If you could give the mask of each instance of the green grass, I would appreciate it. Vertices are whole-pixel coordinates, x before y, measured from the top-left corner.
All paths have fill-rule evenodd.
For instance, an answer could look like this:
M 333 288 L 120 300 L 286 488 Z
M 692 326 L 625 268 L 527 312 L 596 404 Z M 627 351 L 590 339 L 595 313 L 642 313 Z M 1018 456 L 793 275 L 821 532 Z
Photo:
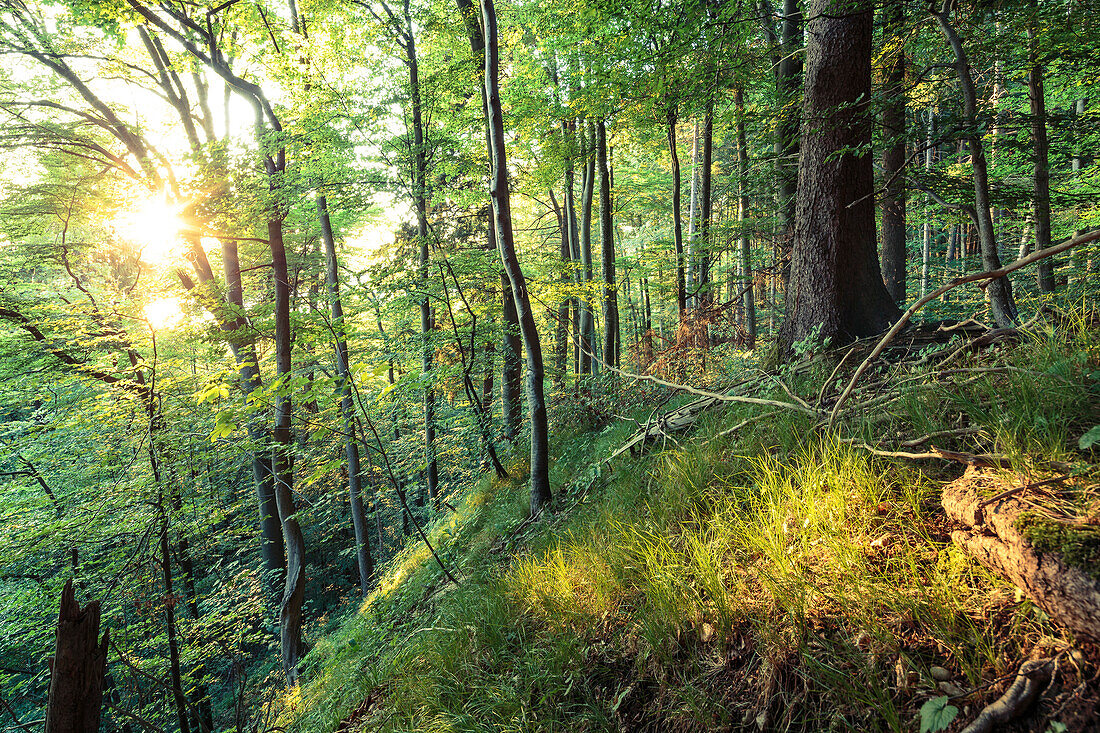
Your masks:
M 593 468 L 634 430 L 632 422 L 558 416 L 553 483 L 561 495 L 558 514 L 513 535 L 527 504 L 522 483 L 483 480 L 430 533 L 462 583 L 449 586 L 421 544 L 411 543 L 386 569 L 380 588 L 309 654 L 303 688 L 288 700 L 284 721 L 293 731 L 330 731 L 368 696 L 373 703 L 358 724 L 371 731 L 495 731 L 714 730 L 911 730 L 920 704 L 937 693 L 928 668 L 946 666 L 965 687 L 1007 672 L 1041 635 L 1058 633 L 1005 585 L 950 545 L 938 504 L 940 486 L 962 468 L 875 458 L 841 437 L 913 437 L 966 424 L 974 433 L 936 444 L 964 450 L 1003 452 L 1022 470 L 1049 460 L 1081 460 L 1075 439 L 1097 421 L 1098 334 L 1078 322 L 980 360 L 1009 370 L 912 381 L 913 390 L 883 408 L 854 415 L 836 436 L 817 433 L 808 417 L 777 415 L 723 439 L 712 436 L 753 414 L 755 409 L 737 405 L 705 417 L 693 433 L 637 459 L 621 456 L 609 470 Z M 797 383 L 800 395 L 811 401 L 831 368 Z M 643 423 L 653 409 L 640 399 L 630 414 Z

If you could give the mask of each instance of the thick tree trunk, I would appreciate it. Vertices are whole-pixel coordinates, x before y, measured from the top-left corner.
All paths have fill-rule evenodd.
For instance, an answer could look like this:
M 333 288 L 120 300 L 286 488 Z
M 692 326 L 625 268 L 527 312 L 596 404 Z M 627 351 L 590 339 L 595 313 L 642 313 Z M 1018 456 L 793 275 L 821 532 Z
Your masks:
M 886 7 L 887 13 L 885 33 L 893 46 L 885 83 L 888 101 L 882 115 L 885 150 L 883 156 L 883 167 L 885 178 L 885 193 L 882 203 L 882 234 L 881 267 L 887 291 L 899 306 L 904 306 L 906 299 L 906 190 L 904 172 L 906 161 L 906 137 L 905 49 L 902 35 L 905 31 L 904 0 L 891 0 Z
M 676 298 L 678 319 L 683 320 L 686 310 L 686 289 L 685 260 L 683 236 L 681 217 L 681 171 L 677 148 L 676 134 L 677 114 L 675 108 L 671 108 L 668 112 L 666 122 L 672 173 L 672 192 L 673 240 L 676 265 Z
M 810 14 L 805 96 L 792 269 L 786 307 L 786 320 L 780 332 L 781 351 L 788 352 L 792 343 L 814 337 L 832 339 L 835 345 L 882 332 L 901 314 L 885 288 L 878 263 L 875 230 L 869 101 L 871 92 L 872 6 L 870 0 L 813 0 Z
M 497 45 L 497 23 L 493 0 L 481 0 L 485 43 L 485 87 L 487 91 L 492 162 L 491 190 L 499 251 L 511 284 L 527 359 L 527 397 L 531 426 L 530 475 L 530 509 L 533 516 L 549 506 L 552 498 L 549 479 L 548 432 L 547 413 L 543 390 L 544 372 L 542 349 L 523 274 L 516 256 L 513 238 L 504 137 L 504 128 L 498 84 L 499 59 Z
M 955 57 L 955 66 L 963 99 L 962 125 L 966 128 L 975 190 L 975 204 L 973 213 L 978 229 L 983 269 L 987 271 L 997 270 L 1001 267 L 992 218 L 987 163 L 977 120 L 977 92 L 971 73 L 969 61 L 960 37 L 950 22 L 950 16 L 953 0 L 945 0 L 939 11 L 931 10 Z M 1006 328 L 1014 326 L 1018 318 L 1017 310 L 1009 278 L 999 278 L 989 283 L 986 293 L 995 327 Z
M 342 303 L 339 288 L 338 264 L 333 233 L 325 195 L 317 197 L 317 208 L 325 254 L 326 272 L 326 284 L 330 301 L 330 308 L 336 359 L 336 369 L 341 397 L 341 412 L 343 419 L 346 462 L 349 492 L 349 502 L 356 545 L 356 556 L 360 582 L 360 591 L 363 598 L 368 595 L 374 572 L 373 560 L 370 549 L 370 530 L 362 497 L 362 473 L 358 443 L 356 439 L 356 428 L 348 347 Z
M 606 364 L 616 368 L 620 367 L 620 358 L 618 350 L 619 338 L 619 314 L 617 298 L 616 279 L 615 246 L 613 232 L 613 216 L 611 194 L 611 181 L 608 160 L 605 122 L 601 120 L 597 125 L 597 161 L 600 183 L 600 210 L 601 256 L 603 283 L 603 314 L 604 334 L 603 359 Z
M 100 610 L 99 601 L 90 601 L 83 610 L 75 600 L 72 579 L 69 579 L 62 592 L 54 655 L 50 660 L 50 681 L 44 733 L 98 733 L 99 729 L 104 675 L 106 667 L 109 633 L 105 630 L 101 642 L 99 638 Z

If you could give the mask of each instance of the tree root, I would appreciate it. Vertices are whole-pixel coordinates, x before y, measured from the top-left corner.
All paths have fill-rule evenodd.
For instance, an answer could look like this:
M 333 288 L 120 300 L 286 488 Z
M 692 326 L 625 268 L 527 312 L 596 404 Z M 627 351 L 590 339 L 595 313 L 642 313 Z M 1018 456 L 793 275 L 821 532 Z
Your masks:
M 1025 662 L 1020 668 L 1014 681 L 1001 697 L 984 708 L 978 716 L 961 733 L 987 733 L 994 730 L 1000 730 L 1001 726 L 1024 712 L 1050 681 L 1050 667 L 1053 659 L 1042 659 Z

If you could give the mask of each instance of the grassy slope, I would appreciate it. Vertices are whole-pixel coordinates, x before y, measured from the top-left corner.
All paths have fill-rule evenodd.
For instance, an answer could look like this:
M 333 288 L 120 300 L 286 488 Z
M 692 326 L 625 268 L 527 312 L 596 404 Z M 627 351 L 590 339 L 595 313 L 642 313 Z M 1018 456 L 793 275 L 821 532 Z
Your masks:
M 715 435 L 761 409 L 735 406 L 706 416 L 693 433 L 639 458 L 622 457 L 600 475 L 595 468 L 636 426 L 621 419 L 598 431 L 558 427 L 553 485 L 562 490 L 555 518 L 517 531 L 527 502 L 523 485 L 484 481 L 432 531 L 447 563 L 461 574 L 461 586 L 447 585 L 422 544 L 411 544 L 389 567 L 378 591 L 310 654 L 303 688 L 290 699 L 284 718 L 293 730 L 328 732 L 350 716 L 348 727 L 382 731 L 823 730 L 916 730 L 919 706 L 937 694 L 930 667 L 948 669 L 955 685 L 968 690 L 1012 671 L 1037 643 L 1062 648 L 1067 642 L 1039 611 L 952 546 L 938 501 L 941 483 L 961 473 L 961 466 L 876 458 L 836 437 L 816 433 L 808 417 L 778 414 L 724 438 Z M 982 364 L 1012 365 L 1020 371 L 966 372 L 932 378 L 916 372 L 905 395 L 855 416 L 841 435 L 891 441 L 966 425 L 978 434 L 935 443 L 941 447 L 1007 453 L 1022 470 L 1039 458 L 1081 462 L 1091 458 L 1075 451 L 1078 436 L 1100 421 L 1100 335 L 1080 325 L 982 356 Z M 822 365 L 786 380 L 802 396 L 812 401 L 833 364 Z M 645 421 L 657 399 L 635 393 L 633 417 Z M 960 719 L 972 718 L 989 691 L 959 702 Z

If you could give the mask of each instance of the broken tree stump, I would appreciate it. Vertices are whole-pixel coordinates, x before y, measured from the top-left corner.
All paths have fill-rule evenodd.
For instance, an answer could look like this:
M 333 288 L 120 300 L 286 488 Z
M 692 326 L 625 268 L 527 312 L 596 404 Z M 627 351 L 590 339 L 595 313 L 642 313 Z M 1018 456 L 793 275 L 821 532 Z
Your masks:
M 50 660 L 51 675 L 46 715 L 45 733 L 98 733 L 101 709 L 103 684 L 106 663 L 109 634 L 105 630 L 101 642 L 98 636 L 101 617 L 99 601 L 90 601 L 82 611 L 75 598 L 72 578 L 65 585 L 61 598 L 54 657 Z
M 1018 520 L 1029 510 L 1021 495 L 1003 491 L 1011 486 L 996 472 L 970 466 L 962 477 L 946 485 L 942 494 L 942 504 L 948 516 L 966 527 L 952 532 L 953 542 L 988 567 L 1007 578 L 1057 623 L 1090 640 L 1100 641 L 1100 583 L 1082 570 L 1066 563 L 1060 552 L 1040 552 L 1018 528 Z M 987 498 L 1002 493 L 1007 495 L 994 501 Z

